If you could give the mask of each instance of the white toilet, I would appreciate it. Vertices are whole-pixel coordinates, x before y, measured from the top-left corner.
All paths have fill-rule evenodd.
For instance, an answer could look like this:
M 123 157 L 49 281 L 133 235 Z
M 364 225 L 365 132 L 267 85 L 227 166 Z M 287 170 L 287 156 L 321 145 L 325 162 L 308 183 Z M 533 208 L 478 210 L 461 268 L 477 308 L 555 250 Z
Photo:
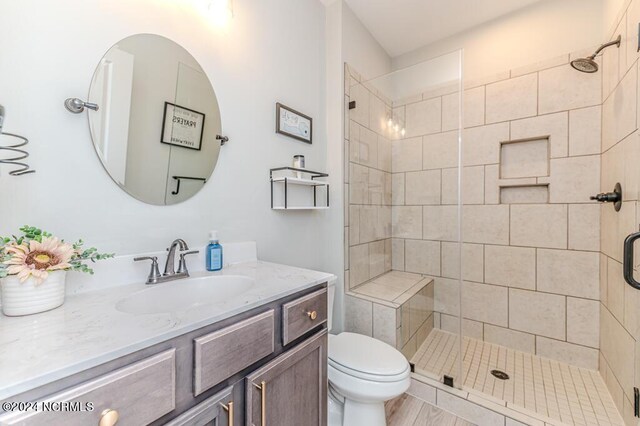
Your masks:
M 410 366 L 405 357 L 393 347 L 379 340 L 360 334 L 345 332 L 336 335 L 329 335 L 328 346 L 328 372 L 329 390 L 328 403 L 329 409 L 328 426 L 386 426 L 384 403 L 404 393 L 410 387 Z M 329 328 L 331 331 L 335 286 L 329 285 Z

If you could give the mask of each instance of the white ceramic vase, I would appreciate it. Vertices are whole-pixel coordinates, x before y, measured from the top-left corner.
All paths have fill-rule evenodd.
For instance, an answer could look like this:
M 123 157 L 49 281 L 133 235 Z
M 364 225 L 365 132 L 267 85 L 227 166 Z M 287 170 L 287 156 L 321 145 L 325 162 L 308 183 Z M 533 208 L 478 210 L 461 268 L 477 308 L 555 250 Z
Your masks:
M 0 280 L 1 292 L 0 290 L 2 312 L 8 316 L 20 316 L 33 314 L 50 310 L 60 306 L 64 303 L 66 276 L 66 271 L 55 271 L 50 273 L 47 279 L 39 285 L 32 277 L 21 283 L 15 275 L 8 276 Z

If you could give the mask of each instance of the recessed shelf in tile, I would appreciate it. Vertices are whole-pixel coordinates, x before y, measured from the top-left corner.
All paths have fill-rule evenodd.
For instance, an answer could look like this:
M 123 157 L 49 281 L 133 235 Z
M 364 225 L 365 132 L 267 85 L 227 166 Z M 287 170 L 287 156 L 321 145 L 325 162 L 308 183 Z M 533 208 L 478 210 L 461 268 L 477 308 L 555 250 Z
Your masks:
M 502 142 L 500 148 L 500 178 L 505 179 L 548 176 L 549 174 L 549 137 L 528 139 Z
M 549 189 L 548 184 L 540 184 L 538 185 L 530 185 L 504 186 L 500 187 L 500 204 L 532 204 L 549 203 Z

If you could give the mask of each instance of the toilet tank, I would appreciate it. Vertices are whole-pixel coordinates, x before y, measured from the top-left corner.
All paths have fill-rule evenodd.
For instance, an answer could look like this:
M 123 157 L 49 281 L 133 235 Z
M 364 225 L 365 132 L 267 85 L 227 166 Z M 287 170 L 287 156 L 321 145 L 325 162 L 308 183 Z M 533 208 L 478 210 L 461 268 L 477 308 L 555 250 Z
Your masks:
M 328 312 L 327 325 L 330 333 L 332 329 L 334 306 L 335 294 L 335 284 L 336 280 L 334 279 L 328 283 L 328 299 L 327 304 Z

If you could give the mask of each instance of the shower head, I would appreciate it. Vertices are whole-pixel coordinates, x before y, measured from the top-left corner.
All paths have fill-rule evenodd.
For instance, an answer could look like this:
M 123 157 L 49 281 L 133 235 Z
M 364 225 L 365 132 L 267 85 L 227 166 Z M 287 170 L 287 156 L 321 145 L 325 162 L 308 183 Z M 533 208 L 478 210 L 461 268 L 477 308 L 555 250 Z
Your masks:
M 599 68 L 598 65 L 592 57 L 586 58 L 581 58 L 571 61 L 571 66 L 575 69 L 581 72 L 588 73 L 593 73 L 597 72 Z
M 573 68 L 581 72 L 588 73 L 594 73 L 598 71 L 599 67 L 595 61 L 595 57 L 604 49 L 610 46 L 615 45 L 619 48 L 621 43 L 621 37 L 620 35 L 613 41 L 609 42 L 602 45 L 595 51 L 593 55 L 585 58 L 579 58 L 574 60 L 570 63 Z

